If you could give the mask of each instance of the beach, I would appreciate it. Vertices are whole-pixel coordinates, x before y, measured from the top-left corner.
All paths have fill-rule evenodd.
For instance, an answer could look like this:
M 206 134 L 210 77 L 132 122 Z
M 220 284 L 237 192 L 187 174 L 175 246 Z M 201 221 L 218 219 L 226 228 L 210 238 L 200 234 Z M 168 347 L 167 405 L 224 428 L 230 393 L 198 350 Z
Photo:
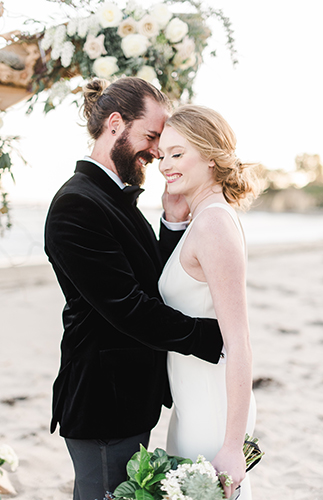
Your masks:
M 249 245 L 248 279 L 247 283 L 250 326 L 253 351 L 254 389 L 258 411 L 255 433 L 265 454 L 260 464 L 250 473 L 253 490 L 253 500 L 323 500 L 323 366 L 322 362 L 323 334 L 323 239 L 304 239 L 284 241 L 283 237 L 278 241 L 255 241 Z M 49 435 L 52 384 L 59 367 L 59 348 L 62 332 L 61 314 L 64 300 L 50 265 L 43 260 L 37 265 L 9 266 L 0 268 L 1 337 L 0 358 L 0 444 L 9 444 L 17 453 L 20 463 L 16 472 L 9 472 L 8 476 L 17 493 L 17 500 L 67 500 L 72 498 L 73 473 L 72 465 L 63 440 L 57 433 Z M 150 448 L 165 447 L 167 427 L 170 411 L 165 410 L 152 434 Z

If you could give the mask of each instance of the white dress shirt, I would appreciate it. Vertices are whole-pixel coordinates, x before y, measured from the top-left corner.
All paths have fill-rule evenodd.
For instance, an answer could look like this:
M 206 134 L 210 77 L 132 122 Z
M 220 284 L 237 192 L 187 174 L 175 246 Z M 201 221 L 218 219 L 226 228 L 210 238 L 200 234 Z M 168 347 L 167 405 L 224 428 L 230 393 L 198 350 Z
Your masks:
M 104 171 L 121 189 L 124 189 L 125 185 L 121 180 L 118 175 L 114 173 L 114 172 L 95 160 L 90 157 L 86 155 L 84 158 L 84 160 L 94 163 L 96 165 Z M 164 217 L 164 211 L 163 214 L 161 218 L 163 224 L 169 229 L 174 231 L 179 230 L 184 230 L 188 227 L 189 221 L 179 222 L 171 222 L 167 221 Z

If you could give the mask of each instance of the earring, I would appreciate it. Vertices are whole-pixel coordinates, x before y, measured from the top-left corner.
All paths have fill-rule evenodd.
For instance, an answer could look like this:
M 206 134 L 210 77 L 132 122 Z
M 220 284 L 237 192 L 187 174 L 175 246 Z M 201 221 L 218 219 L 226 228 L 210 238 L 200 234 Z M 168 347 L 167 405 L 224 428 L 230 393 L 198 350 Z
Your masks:
M 113 128 L 112 133 L 113 134 L 117 133 L 116 132 Z

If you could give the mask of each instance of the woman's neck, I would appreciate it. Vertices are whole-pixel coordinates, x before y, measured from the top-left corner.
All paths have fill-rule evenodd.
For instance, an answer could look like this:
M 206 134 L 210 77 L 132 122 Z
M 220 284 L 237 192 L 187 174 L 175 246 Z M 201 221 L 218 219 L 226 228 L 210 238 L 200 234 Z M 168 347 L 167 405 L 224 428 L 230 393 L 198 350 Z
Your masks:
M 196 194 L 191 197 L 191 199 L 187 199 L 190 208 L 191 220 L 199 213 L 207 206 L 211 203 L 227 203 L 224 197 L 221 187 L 218 185 L 212 185 L 200 191 Z

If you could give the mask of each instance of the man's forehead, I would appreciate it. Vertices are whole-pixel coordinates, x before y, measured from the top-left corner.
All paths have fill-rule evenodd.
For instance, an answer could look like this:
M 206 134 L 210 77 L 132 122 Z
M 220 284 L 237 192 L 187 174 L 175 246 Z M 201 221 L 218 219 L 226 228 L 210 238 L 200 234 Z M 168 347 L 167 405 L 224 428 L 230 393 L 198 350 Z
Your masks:
M 169 116 L 167 109 L 161 104 L 151 99 L 146 99 L 145 106 L 145 113 L 141 120 L 144 124 L 148 132 L 160 136 L 164 126 L 165 122 Z

